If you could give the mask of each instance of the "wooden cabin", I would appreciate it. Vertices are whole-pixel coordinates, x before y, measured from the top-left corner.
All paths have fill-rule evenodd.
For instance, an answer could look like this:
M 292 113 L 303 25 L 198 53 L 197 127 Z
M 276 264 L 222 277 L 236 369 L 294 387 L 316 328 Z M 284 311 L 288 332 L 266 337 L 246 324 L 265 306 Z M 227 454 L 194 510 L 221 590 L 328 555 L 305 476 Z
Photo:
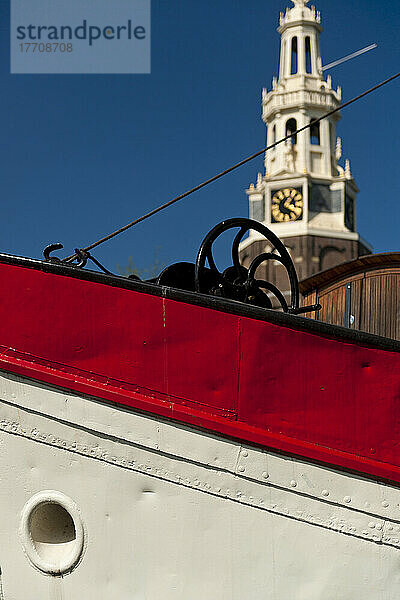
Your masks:
M 319 303 L 322 307 L 318 313 L 311 313 L 308 317 L 325 322 L 350 328 L 364 331 L 390 338 L 400 340 L 400 252 L 369 255 L 344 263 L 303 280 L 300 284 L 300 290 L 304 297 L 304 305 Z

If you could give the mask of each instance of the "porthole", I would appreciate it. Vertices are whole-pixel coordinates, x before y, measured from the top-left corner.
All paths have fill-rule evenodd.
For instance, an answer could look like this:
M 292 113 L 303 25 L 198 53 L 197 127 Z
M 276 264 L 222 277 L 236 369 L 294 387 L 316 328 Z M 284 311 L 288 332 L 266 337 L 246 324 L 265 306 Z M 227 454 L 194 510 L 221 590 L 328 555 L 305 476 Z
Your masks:
M 20 527 L 20 536 L 25 553 L 30 562 L 42 572 L 53 575 L 61 575 L 69 572 L 79 563 L 84 547 L 84 528 L 77 507 L 73 501 L 65 495 L 55 491 L 47 491 L 34 495 L 23 508 Z

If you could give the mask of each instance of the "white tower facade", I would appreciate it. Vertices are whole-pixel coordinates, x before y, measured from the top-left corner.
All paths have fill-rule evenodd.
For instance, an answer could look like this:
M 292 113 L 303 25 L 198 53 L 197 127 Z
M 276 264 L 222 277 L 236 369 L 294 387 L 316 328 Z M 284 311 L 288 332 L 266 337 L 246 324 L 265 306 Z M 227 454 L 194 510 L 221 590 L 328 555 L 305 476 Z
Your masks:
M 341 99 L 341 89 L 333 90 L 330 76 L 325 83 L 322 74 L 322 62 L 320 53 L 319 36 L 321 30 L 320 15 L 314 8 L 308 9 L 303 1 L 280 17 L 281 49 L 279 80 L 274 79 L 272 92 L 263 91 L 263 119 L 268 127 L 268 145 L 285 136 L 290 132 L 309 124 L 314 119 L 320 117 L 328 111 L 339 106 Z M 336 126 L 337 114 L 315 126 L 311 132 L 307 131 L 301 133 L 285 146 L 281 145 L 266 154 L 266 176 L 274 176 L 286 173 L 311 173 L 319 177 L 331 177 L 338 174 L 335 158 Z
M 337 113 L 302 132 L 293 135 L 291 139 L 266 152 L 265 159 L 265 174 L 258 174 L 257 183 L 251 185 L 247 191 L 250 207 L 250 217 L 263 222 L 282 239 L 289 239 L 287 244 L 298 264 L 299 276 L 303 278 L 323 269 L 370 252 L 370 246 L 362 241 L 356 230 L 356 198 L 358 189 L 352 176 L 348 159 L 341 166 L 342 144 L 336 133 L 336 126 L 341 114 Z M 333 89 L 331 77 L 324 78 L 319 38 L 322 30 L 320 13 L 313 7 L 307 7 L 308 0 L 292 0 L 294 6 L 280 15 L 279 32 L 281 36 L 279 78 L 273 77 L 271 91 L 262 91 L 262 117 L 268 129 L 266 145 L 272 145 L 276 141 L 307 125 L 341 104 L 341 88 Z M 241 245 L 242 260 L 251 258 L 250 246 L 259 239 L 255 233 Z M 332 239 L 340 241 L 338 246 Z

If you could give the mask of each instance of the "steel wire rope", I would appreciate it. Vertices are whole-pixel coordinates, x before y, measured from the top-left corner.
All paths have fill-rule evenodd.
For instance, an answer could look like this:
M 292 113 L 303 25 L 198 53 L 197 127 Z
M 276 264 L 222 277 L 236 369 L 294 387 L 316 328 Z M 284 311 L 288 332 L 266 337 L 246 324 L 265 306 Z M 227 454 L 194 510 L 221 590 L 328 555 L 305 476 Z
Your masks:
M 178 196 L 154 209 L 142 216 L 134 220 L 113 232 L 101 238 L 95 242 L 84 248 L 80 251 L 87 252 L 111 239 L 152 216 L 205 187 L 258 157 L 267 151 L 274 148 L 285 141 L 319 123 L 325 119 L 356 102 L 387 84 L 400 77 L 400 71 L 392 76 L 328 112 L 322 116 L 313 120 L 308 124 L 296 130 L 291 132 L 283 138 L 264 148 L 237 163 Z M 79 256 L 75 253 L 63 259 L 62 262 L 70 263 Z

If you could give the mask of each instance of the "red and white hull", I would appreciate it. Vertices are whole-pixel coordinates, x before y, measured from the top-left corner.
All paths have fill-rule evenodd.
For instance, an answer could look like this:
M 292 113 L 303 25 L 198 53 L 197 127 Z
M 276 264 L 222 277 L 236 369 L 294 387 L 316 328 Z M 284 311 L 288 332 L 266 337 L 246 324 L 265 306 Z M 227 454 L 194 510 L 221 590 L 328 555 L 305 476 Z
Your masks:
M 3 599 L 115 599 L 317 600 L 324 598 L 383 600 L 397 599 L 400 587 L 400 508 L 398 439 L 400 354 L 396 345 L 368 336 L 351 341 L 340 328 L 320 326 L 298 318 L 257 312 L 241 315 L 237 302 L 207 307 L 205 299 L 168 298 L 130 281 L 122 288 L 101 276 L 46 265 L 47 273 L 22 261 L 18 264 L 0 264 L 0 278 L 20 294 L 2 302 L 0 405 L 0 503 L 2 514 L 0 561 Z M 22 312 L 14 298 L 24 298 Z
M 1 532 L 1 562 L 4 598 L 77 598 L 200 599 L 207 597 L 221 600 L 306 598 L 377 599 L 397 599 L 399 588 L 400 494 L 397 488 L 244 444 L 145 415 L 136 414 L 9 375 L 1 376 L 1 502 L 3 521 Z M 72 500 L 84 531 L 83 544 L 75 538 L 60 546 L 55 555 L 53 542 L 39 544 L 20 529 L 23 508 L 32 497 L 40 502 L 44 490 L 51 501 L 55 492 Z M 78 553 L 75 569 L 64 578 L 46 577 L 46 563 L 60 563 Z M 31 544 L 39 546 L 33 560 L 27 555 Z

